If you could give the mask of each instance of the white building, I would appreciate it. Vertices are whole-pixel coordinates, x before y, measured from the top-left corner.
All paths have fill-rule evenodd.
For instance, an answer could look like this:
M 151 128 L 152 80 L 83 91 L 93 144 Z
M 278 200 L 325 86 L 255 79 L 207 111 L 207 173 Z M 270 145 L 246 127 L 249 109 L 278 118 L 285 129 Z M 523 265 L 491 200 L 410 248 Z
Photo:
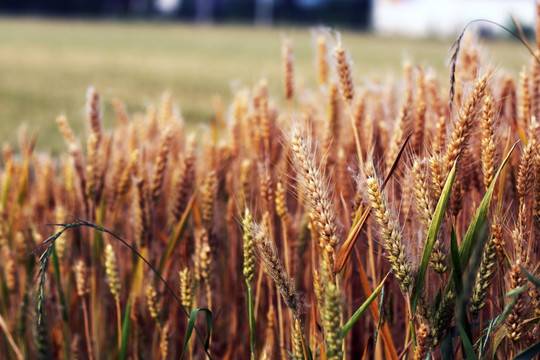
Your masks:
M 536 19 L 536 1 L 532 0 L 373 0 L 372 26 L 376 33 L 384 35 L 425 36 L 456 37 L 467 23 L 475 19 L 485 19 L 493 21 L 505 26 L 512 25 L 511 14 L 515 17 L 522 26 L 534 27 Z M 482 27 L 490 30 L 495 34 L 501 34 L 503 30 L 496 26 L 481 22 Z

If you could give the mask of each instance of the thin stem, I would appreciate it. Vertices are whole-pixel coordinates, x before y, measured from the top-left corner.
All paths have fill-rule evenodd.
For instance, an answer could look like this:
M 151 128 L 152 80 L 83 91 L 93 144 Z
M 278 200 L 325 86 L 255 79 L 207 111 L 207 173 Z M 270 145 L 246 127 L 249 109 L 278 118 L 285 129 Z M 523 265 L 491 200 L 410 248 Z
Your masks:
M 117 317 L 117 326 L 118 332 L 117 330 L 118 336 L 117 335 L 118 344 L 118 348 L 120 351 L 121 345 L 121 336 L 122 332 L 121 319 L 121 313 L 119 296 L 115 296 L 116 309 Z
M 83 296 L 82 302 L 84 319 L 85 333 L 86 340 L 87 346 L 88 356 L 90 360 L 93 360 L 94 358 L 92 344 L 90 335 L 89 324 L 88 308 L 87 307 L 86 300 Z
M 251 360 L 255 360 L 255 327 L 254 306 L 252 288 L 250 282 L 246 280 L 247 292 L 247 301 L 248 319 L 250 335 L 250 344 Z
M 347 108 L 349 113 L 349 117 L 351 121 L 356 148 L 360 166 L 361 169 L 364 168 L 364 165 L 362 153 L 360 141 L 358 134 L 358 130 L 355 121 L 353 112 L 351 108 L 351 106 L 347 101 Z
M 290 274 L 290 266 L 289 251 L 288 240 L 287 227 L 287 223 L 286 219 L 282 218 L 281 219 L 282 226 L 283 246 L 284 250 L 285 266 L 287 273 Z
M 263 275 L 262 267 L 259 267 L 257 281 L 256 292 L 254 306 L 254 316 L 255 320 L 256 320 L 258 312 L 261 290 Z
M 406 337 L 404 347 L 405 349 L 405 345 L 409 344 L 409 347 L 411 343 L 415 345 L 416 343 L 416 337 L 414 323 L 414 318 L 412 315 L 411 303 L 409 294 L 406 294 L 407 314 L 408 319 L 409 323 L 409 326 L 406 332 Z M 405 360 L 407 356 L 407 353 L 405 353 L 403 357 Z

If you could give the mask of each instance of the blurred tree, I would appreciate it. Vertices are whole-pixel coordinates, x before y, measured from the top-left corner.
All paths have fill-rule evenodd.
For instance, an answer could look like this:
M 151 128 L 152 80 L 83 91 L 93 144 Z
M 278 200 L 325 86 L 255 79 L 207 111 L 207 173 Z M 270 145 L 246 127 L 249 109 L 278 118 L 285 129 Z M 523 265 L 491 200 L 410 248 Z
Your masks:
M 369 26 L 371 6 L 371 0 L 180 0 L 175 15 L 178 19 L 209 22 L 218 21 L 222 22 L 231 21 L 247 21 L 259 24 L 288 23 L 342 25 L 359 28 L 365 28 Z M 142 16 L 151 18 L 156 15 L 155 0 L 0 0 L 0 12 L 22 14 L 33 14 L 75 16 L 103 16 L 107 15 L 122 16 Z

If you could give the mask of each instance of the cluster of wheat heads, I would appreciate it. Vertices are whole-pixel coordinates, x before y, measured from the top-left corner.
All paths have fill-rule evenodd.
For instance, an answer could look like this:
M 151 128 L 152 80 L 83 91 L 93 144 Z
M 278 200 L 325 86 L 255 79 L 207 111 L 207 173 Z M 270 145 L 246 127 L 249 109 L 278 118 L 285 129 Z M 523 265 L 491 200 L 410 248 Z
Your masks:
M 169 94 L 164 96 L 158 107 L 130 116 L 119 100 L 112 100 L 117 121 L 113 131 L 103 131 L 100 94 L 92 87 L 87 94 L 87 134 L 84 148 L 63 116 L 56 119 L 69 151 L 55 158 L 33 151 L 34 137 L 20 136 L 20 155 L 4 145 L 0 203 L 1 290 L 0 295 L 0 352 L 7 358 L 126 358 L 311 359 L 486 358 L 536 354 L 538 350 L 540 303 L 539 275 L 540 203 L 540 155 L 538 142 L 540 111 L 540 62 L 533 56 L 517 79 L 486 65 L 474 37 L 462 37 L 455 63 L 455 80 L 449 85 L 430 70 L 406 63 L 399 79 L 357 86 L 345 47 L 322 32 L 316 35 L 317 90 L 295 87 L 293 45 L 286 39 L 283 45 L 284 94 L 272 97 L 264 80 L 252 88 L 237 92 L 228 110 L 219 102 L 211 129 L 198 137 L 188 132 Z

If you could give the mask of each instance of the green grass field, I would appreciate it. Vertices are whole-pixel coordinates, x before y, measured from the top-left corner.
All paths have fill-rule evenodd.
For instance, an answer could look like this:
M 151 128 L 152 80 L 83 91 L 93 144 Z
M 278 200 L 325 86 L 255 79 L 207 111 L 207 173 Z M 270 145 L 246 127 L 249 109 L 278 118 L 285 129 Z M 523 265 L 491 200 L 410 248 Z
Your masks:
M 166 23 L 58 21 L 23 18 L 18 19 L 0 18 L 0 141 L 13 141 L 20 125 L 26 123 L 31 131 L 39 130 L 38 148 L 56 150 L 64 148 L 54 120 L 58 114 L 66 114 L 73 128 L 80 134 L 83 125 L 85 93 L 88 86 L 95 85 L 101 93 L 106 125 L 110 125 L 112 111 L 109 100 L 116 97 L 124 101 L 130 112 L 141 111 L 150 103 L 157 103 L 162 93 L 167 89 L 171 92 L 176 103 L 180 105 L 185 121 L 190 124 L 211 119 L 213 111 L 212 100 L 218 93 L 227 103 L 233 90 L 254 84 L 262 77 L 266 77 L 274 94 L 281 90 L 281 40 L 284 35 L 292 37 L 295 48 L 295 62 L 297 79 L 304 79 L 309 86 L 315 85 L 314 44 L 309 28 L 280 28 L 276 29 L 233 26 L 196 26 Z M 380 79 L 390 74 L 399 75 L 403 58 L 408 57 L 415 63 L 433 66 L 443 77 L 448 74 L 447 64 L 452 41 L 382 38 L 360 33 L 344 32 L 343 37 L 344 46 L 350 51 L 354 62 L 356 84 L 361 85 L 377 73 Z M 490 42 L 485 44 L 492 57 L 490 62 L 496 67 L 501 66 L 515 72 L 528 56 L 526 49 L 517 42 Z

